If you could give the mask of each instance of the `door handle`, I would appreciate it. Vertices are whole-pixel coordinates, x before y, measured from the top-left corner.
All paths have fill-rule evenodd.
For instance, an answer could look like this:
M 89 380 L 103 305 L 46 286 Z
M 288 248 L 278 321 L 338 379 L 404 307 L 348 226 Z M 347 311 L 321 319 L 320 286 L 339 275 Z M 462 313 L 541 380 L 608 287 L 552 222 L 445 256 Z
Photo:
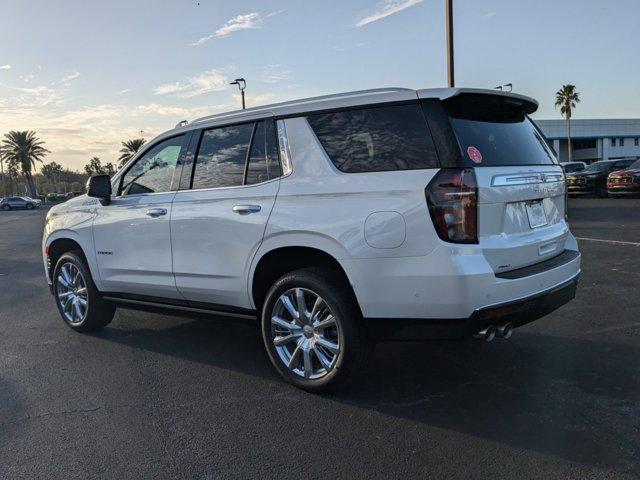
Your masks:
M 234 212 L 239 214 L 244 215 L 252 213 L 256 213 L 261 211 L 261 206 L 259 205 L 236 205 L 232 208 Z
M 165 215 L 167 214 L 167 210 L 163 208 L 151 208 L 146 211 L 146 215 L 147 215 L 154 218 Z

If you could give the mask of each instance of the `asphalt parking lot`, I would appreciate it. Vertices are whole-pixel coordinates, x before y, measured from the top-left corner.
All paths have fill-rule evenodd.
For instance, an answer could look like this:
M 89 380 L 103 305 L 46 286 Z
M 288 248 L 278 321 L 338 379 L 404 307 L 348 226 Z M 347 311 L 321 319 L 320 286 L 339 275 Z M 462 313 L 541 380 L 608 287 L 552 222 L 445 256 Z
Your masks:
M 547 317 L 517 330 L 511 340 L 379 344 L 359 382 L 344 394 L 323 397 L 302 392 L 280 380 L 263 352 L 256 329 L 226 321 L 197 320 L 120 310 L 112 324 L 100 334 L 82 335 L 69 330 L 60 319 L 44 279 L 39 247 L 45 211 L 0 213 L 0 479 L 27 478 L 429 478 L 640 478 L 640 199 L 570 199 L 570 221 L 583 253 L 583 272 L 576 300 Z

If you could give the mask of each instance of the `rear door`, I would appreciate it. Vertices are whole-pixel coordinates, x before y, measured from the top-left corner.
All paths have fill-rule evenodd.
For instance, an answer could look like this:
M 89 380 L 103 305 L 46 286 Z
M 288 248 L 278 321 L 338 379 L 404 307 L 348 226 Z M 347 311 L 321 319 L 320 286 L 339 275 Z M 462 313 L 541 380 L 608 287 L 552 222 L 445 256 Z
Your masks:
M 173 250 L 173 268 L 177 288 L 185 298 L 197 306 L 203 303 L 220 307 L 230 306 L 250 308 L 246 281 L 250 263 L 262 241 L 267 222 L 278 191 L 281 171 L 277 153 L 274 121 L 270 118 L 262 121 L 205 129 L 194 142 L 197 147 L 192 177 L 182 184 L 174 200 L 171 227 Z
M 462 94 L 443 102 L 461 151 L 459 167 L 474 168 L 478 190 L 478 240 L 485 257 L 496 272 L 507 271 L 544 261 L 563 252 L 569 231 L 565 218 L 565 185 L 563 172 L 543 135 L 526 115 L 537 107 L 534 103 L 507 96 L 484 94 Z

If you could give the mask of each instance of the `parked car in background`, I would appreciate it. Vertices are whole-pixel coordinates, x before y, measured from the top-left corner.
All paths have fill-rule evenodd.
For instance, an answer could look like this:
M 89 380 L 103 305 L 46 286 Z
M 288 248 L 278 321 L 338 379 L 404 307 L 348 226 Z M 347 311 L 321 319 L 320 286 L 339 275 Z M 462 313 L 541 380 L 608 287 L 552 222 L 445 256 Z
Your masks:
M 33 203 L 37 206 L 41 206 L 42 204 L 42 200 L 40 199 L 35 199 L 31 197 L 25 196 L 21 197 L 25 199 L 28 201 Z
M 574 161 L 576 162 L 561 162 L 560 165 L 565 173 L 566 174 L 582 171 L 588 166 L 585 162 L 578 161 Z
M 585 170 L 566 175 L 568 192 L 569 196 L 589 194 L 594 194 L 602 198 L 607 197 L 607 178 L 611 172 L 627 169 L 635 161 L 632 159 L 624 159 L 622 160 L 606 160 L 595 162 L 587 166 Z
M 0 210 L 8 211 L 14 209 L 31 209 L 38 208 L 41 204 L 41 200 L 33 199 L 29 197 L 21 196 L 14 196 L 12 197 L 6 197 L 0 201 Z
M 609 175 L 607 181 L 607 190 L 608 194 L 614 197 L 625 195 L 636 195 L 640 194 L 640 160 L 637 160 L 626 169 L 614 172 Z

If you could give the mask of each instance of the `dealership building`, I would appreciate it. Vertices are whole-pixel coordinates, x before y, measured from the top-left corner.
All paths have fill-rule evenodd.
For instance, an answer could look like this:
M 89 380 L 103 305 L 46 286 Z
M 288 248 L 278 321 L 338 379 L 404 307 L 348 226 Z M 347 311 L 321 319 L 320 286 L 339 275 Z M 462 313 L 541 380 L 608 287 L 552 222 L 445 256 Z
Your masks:
M 572 160 L 590 163 L 600 160 L 630 158 L 640 158 L 640 119 L 576 119 L 571 121 L 571 134 L 573 150 Z M 536 120 L 536 123 L 546 136 L 561 161 L 568 161 L 567 134 L 566 120 Z

